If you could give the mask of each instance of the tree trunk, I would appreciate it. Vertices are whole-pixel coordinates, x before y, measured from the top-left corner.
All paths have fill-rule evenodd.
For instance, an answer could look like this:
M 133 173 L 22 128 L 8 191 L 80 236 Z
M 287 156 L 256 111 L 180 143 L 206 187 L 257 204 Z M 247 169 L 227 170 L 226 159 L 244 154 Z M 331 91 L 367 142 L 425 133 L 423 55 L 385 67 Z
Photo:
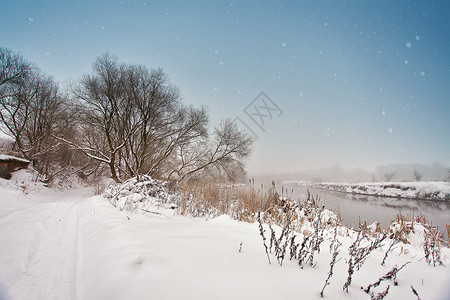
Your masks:
M 112 179 L 117 183 L 119 183 L 121 182 L 118 177 L 115 168 L 115 155 L 112 155 L 110 158 L 110 160 L 109 165 Z

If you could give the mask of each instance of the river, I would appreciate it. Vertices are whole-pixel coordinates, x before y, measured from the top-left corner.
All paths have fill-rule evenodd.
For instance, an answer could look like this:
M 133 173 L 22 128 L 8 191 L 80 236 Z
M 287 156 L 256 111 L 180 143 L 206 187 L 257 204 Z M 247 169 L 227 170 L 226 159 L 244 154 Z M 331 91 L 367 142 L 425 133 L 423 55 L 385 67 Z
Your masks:
M 446 224 L 450 224 L 450 202 L 445 202 L 424 200 L 402 199 L 397 198 L 348 194 L 318 189 L 308 189 L 312 195 L 320 196 L 320 204 L 333 211 L 340 212 L 341 218 L 344 224 L 349 227 L 358 226 L 359 220 L 366 221 L 368 225 L 378 220 L 382 229 L 386 228 L 396 217 L 400 210 L 403 215 L 415 216 L 424 215 L 427 221 L 438 228 L 447 238 Z M 294 200 L 306 200 L 307 188 L 294 185 L 289 185 L 284 188 L 288 190 L 288 196 Z

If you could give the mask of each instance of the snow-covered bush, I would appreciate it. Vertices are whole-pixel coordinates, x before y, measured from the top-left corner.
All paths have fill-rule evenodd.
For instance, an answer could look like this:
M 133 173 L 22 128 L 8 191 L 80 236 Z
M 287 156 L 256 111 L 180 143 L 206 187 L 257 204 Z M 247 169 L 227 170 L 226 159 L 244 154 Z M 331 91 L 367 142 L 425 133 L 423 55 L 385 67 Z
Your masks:
M 22 169 L 12 173 L 12 177 L 8 180 L 0 178 L 0 186 L 4 185 L 5 186 L 10 186 L 15 189 L 20 190 L 25 194 L 33 193 L 37 192 L 41 190 L 47 186 L 46 184 L 42 182 L 42 176 L 36 171 L 31 167 L 26 168 L 28 169 Z
M 227 212 L 227 210 L 220 210 L 219 206 L 223 204 L 218 201 L 215 194 L 211 194 L 213 190 L 209 189 L 208 194 L 198 192 L 194 194 L 190 191 L 181 189 L 175 190 L 170 190 L 168 182 L 160 180 L 154 179 L 147 175 L 139 175 L 119 184 L 112 184 L 104 191 L 102 195 L 109 200 L 111 204 L 121 210 L 132 211 L 140 211 L 146 213 L 155 213 L 154 209 L 161 209 L 161 208 L 174 210 L 182 215 L 187 215 L 195 217 L 204 217 L 209 218 L 217 216 Z
M 144 210 L 150 207 L 159 206 L 163 206 L 167 208 L 176 208 L 179 201 L 179 195 L 170 192 L 167 186 L 167 182 L 154 179 L 146 175 L 139 175 L 141 176 L 134 177 L 120 184 L 112 185 L 104 191 L 103 196 L 108 199 L 113 206 L 117 207 L 121 210 L 135 211 L 138 210 Z

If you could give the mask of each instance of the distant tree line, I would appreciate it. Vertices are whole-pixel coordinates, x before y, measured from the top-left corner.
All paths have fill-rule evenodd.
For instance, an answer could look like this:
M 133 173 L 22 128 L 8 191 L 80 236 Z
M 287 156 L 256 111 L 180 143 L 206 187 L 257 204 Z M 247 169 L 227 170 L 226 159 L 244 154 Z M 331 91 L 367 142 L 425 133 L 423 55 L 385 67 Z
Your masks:
M 33 166 L 51 181 L 54 177 L 76 174 L 81 177 L 86 177 L 107 174 L 117 182 L 141 174 L 146 174 L 161 179 L 179 181 L 205 178 L 224 179 L 235 181 L 244 174 L 245 161 L 251 153 L 254 140 L 246 134 L 238 130 L 235 124 L 229 120 L 223 120 L 210 131 L 208 114 L 205 107 L 195 107 L 184 104 L 177 88 L 172 85 L 162 69 L 149 69 L 145 66 L 120 63 L 117 58 L 109 54 L 104 54 L 97 58 L 90 74 L 86 74 L 64 91 L 60 89 L 58 83 L 20 55 L 0 46 L 0 129 L 14 139 L 14 149 L 33 162 Z

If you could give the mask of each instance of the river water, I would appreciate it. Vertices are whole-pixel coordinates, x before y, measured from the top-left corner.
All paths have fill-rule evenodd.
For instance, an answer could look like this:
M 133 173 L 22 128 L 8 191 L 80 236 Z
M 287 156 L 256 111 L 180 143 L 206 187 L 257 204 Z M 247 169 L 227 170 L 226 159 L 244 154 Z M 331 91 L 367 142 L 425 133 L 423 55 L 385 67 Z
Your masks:
M 387 197 L 382 197 L 368 196 L 348 194 L 318 189 L 312 189 L 308 188 L 311 194 L 320 197 L 320 204 L 326 208 L 335 212 L 339 211 L 343 222 L 346 226 L 351 227 L 358 226 L 358 221 L 367 221 L 368 225 L 376 221 L 380 222 L 380 227 L 383 229 L 389 226 L 390 222 L 396 218 L 397 214 L 401 211 L 402 215 L 412 215 L 416 216 L 420 215 L 424 215 L 427 221 L 438 228 L 447 237 L 445 224 L 450 224 L 450 202 L 444 202 L 421 200 L 403 199 Z M 307 188 L 293 185 L 284 187 L 288 190 L 288 196 L 293 200 L 306 200 Z

